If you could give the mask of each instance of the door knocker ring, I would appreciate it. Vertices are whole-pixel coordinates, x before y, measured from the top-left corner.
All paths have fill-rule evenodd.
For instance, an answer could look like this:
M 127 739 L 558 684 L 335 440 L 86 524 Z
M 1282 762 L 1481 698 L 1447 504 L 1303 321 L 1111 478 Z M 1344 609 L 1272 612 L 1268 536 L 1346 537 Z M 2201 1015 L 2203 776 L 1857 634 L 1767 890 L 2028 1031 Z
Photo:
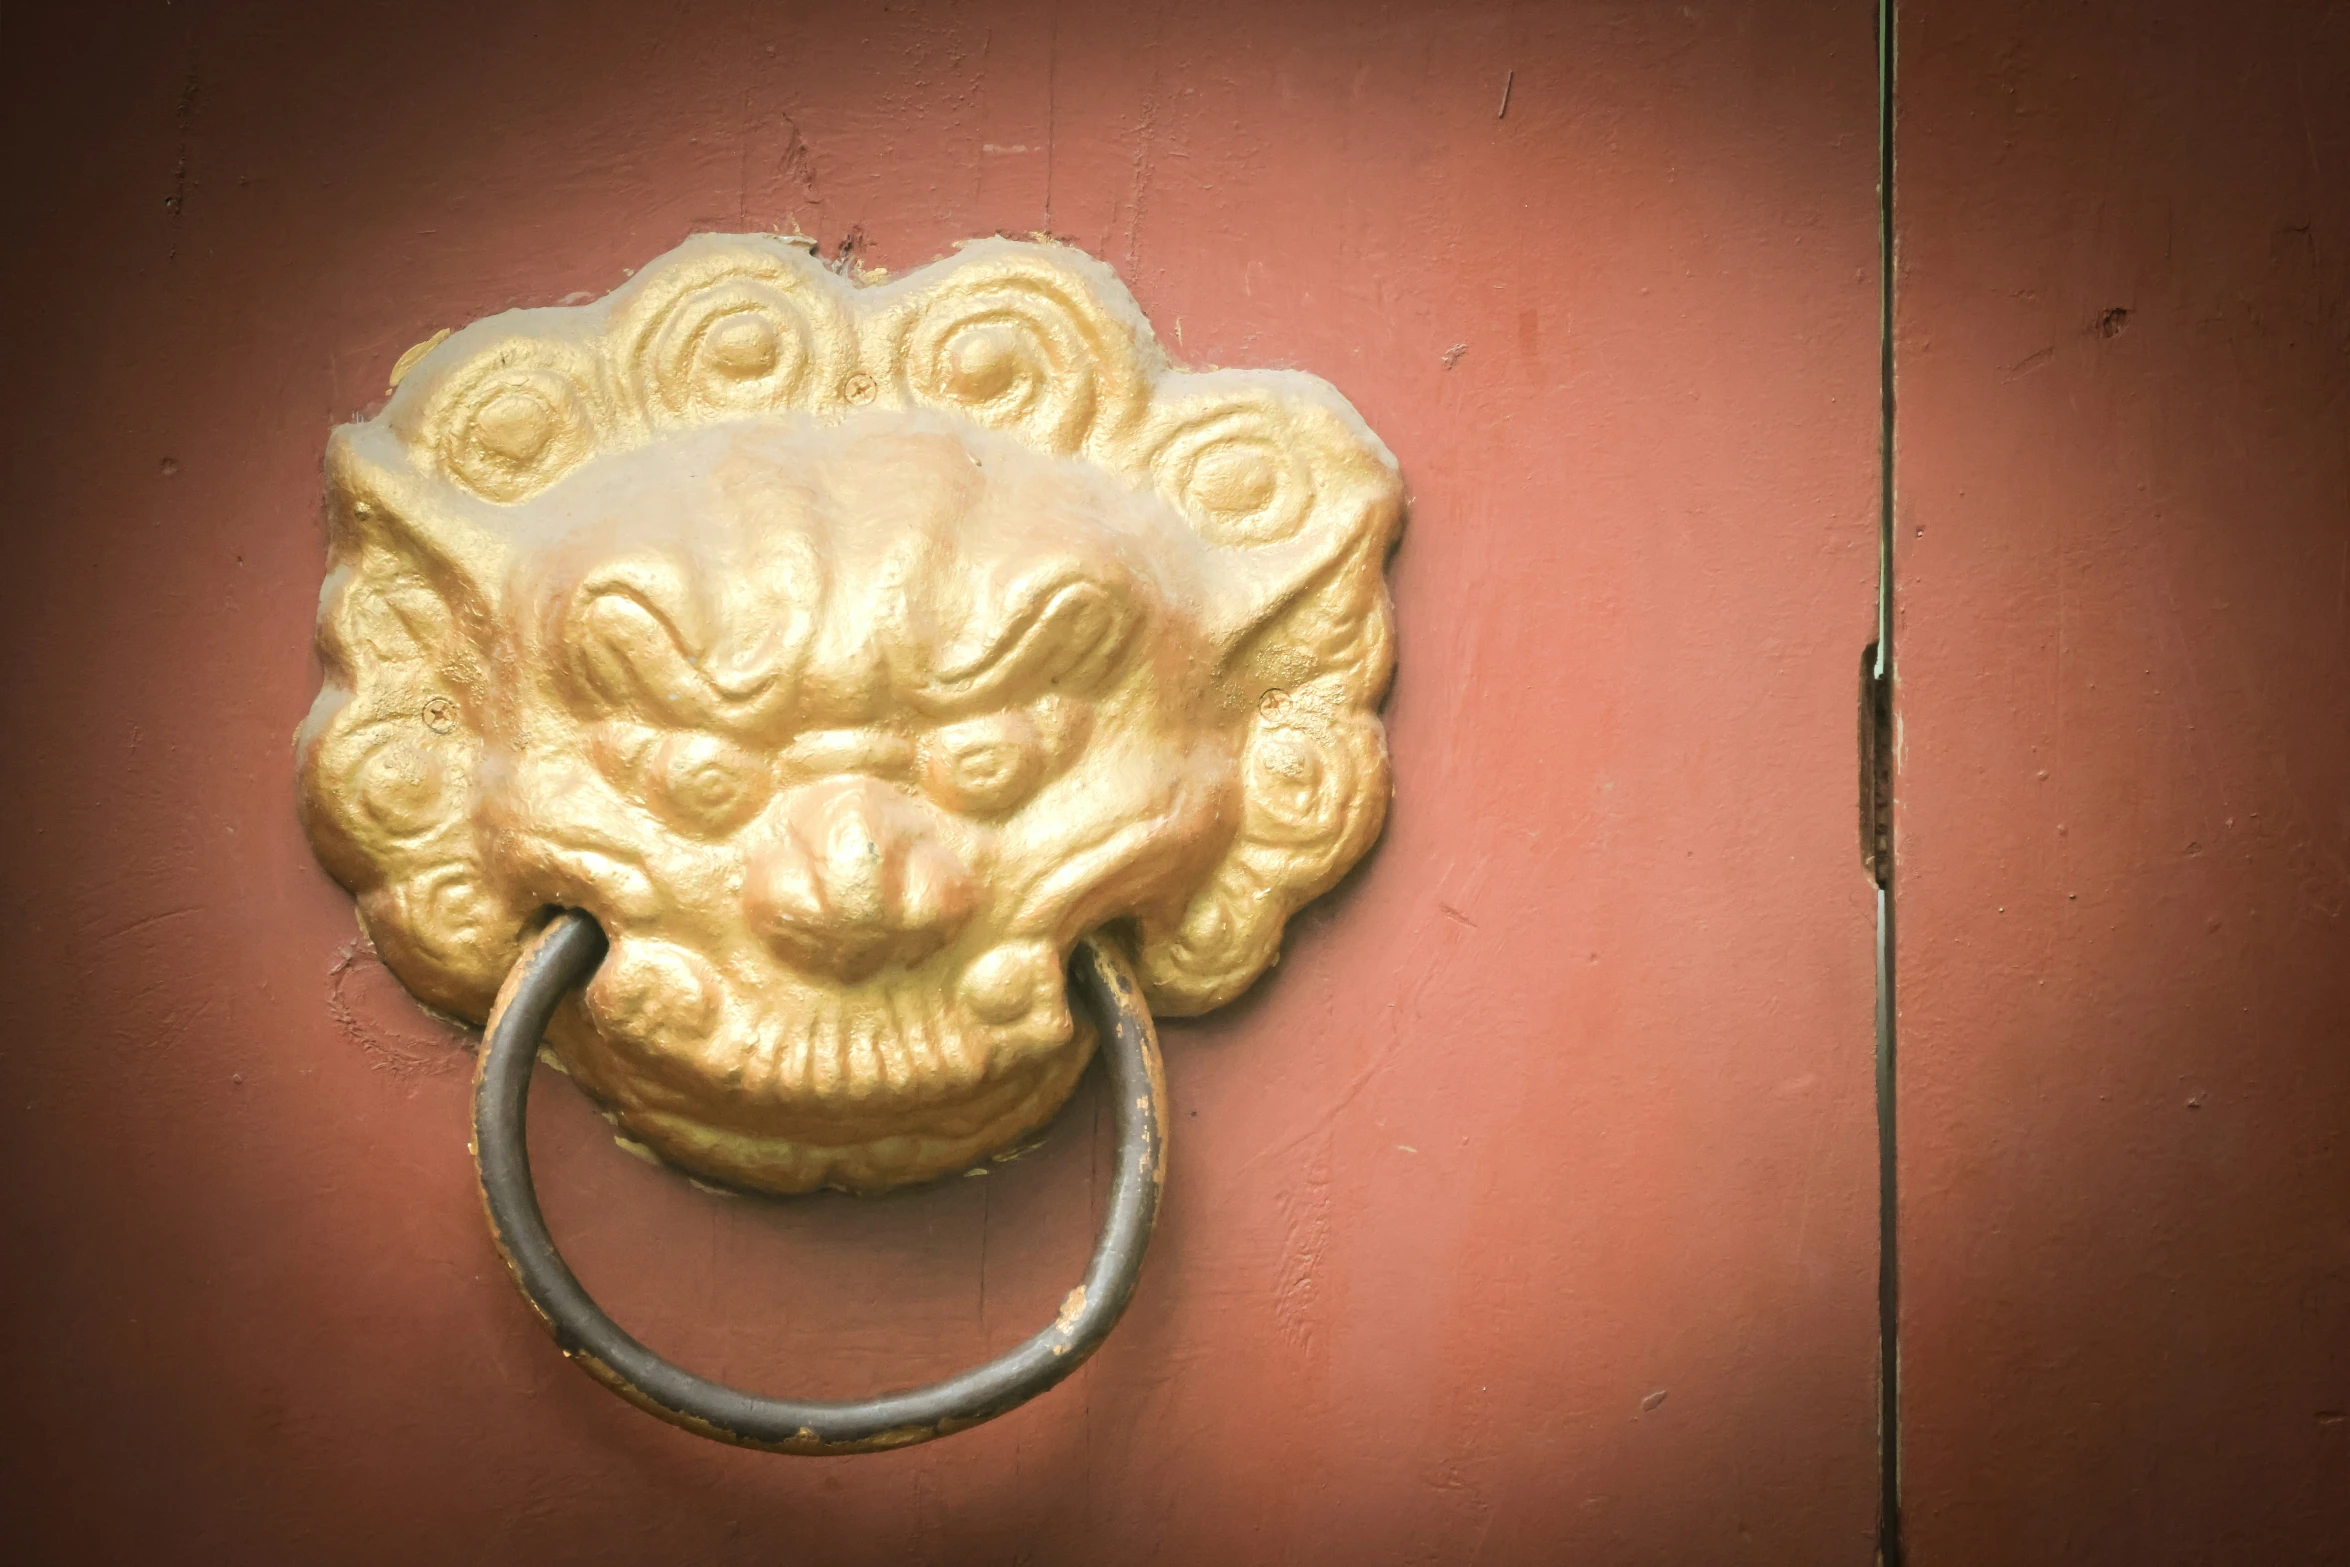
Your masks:
M 623 1330 L 588 1296 L 556 1249 L 538 1206 L 527 1156 L 526 1099 L 541 1036 L 558 1003 L 592 975 L 608 944 L 591 915 L 566 910 L 523 952 L 491 1015 L 480 1055 L 473 1111 L 475 1160 L 492 1235 L 518 1286 L 563 1350 L 606 1387 L 670 1424 L 729 1444 L 795 1454 L 844 1454 L 910 1445 L 983 1423 L 1047 1391 L 1081 1365 L 1104 1340 L 1132 1297 L 1165 1180 L 1164 1089 L 1155 1032 L 1131 974 L 1095 941 L 1081 942 L 1073 954 L 1069 981 L 1099 1035 L 1117 1133 L 1112 1183 L 1099 1235 L 1086 1274 L 1051 1324 L 1001 1356 L 937 1384 L 856 1401 L 816 1402 L 757 1396 L 709 1381 L 659 1356 Z

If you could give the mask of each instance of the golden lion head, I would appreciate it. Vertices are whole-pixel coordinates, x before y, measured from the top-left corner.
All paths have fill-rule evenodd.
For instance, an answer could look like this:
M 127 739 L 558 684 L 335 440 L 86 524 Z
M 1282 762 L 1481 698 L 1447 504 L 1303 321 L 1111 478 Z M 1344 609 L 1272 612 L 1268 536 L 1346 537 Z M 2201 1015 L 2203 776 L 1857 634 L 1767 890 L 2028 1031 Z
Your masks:
M 326 458 L 331 557 L 318 634 L 326 681 L 298 740 L 306 827 L 390 966 L 422 1000 L 478 1023 L 527 935 L 558 905 L 592 912 L 612 951 L 549 1038 L 566 1067 L 635 1135 L 684 1168 L 761 1190 L 878 1189 L 956 1170 L 1037 1126 L 1065 1100 L 1094 1045 L 1067 1010 L 1061 969 L 1078 938 L 1103 930 L 1130 952 L 1154 1008 L 1192 1014 L 1229 1000 L 1275 959 L 1285 918 L 1335 881 L 1378 832 L 1390 788 L 1378 703 L 1390 669 L 1390 613 L 1381 572 L 1400 514 L 1400 481 L 1388 452 L 1326 382 L 1297 372 L 1176 372 L 1110 270 L 1067 248 L 988 239 L 893 283 L 860 288 L 775 238 L 700 236 L 600 303 L 493 316 L 425 351 L 377 417 L 336 430 Z

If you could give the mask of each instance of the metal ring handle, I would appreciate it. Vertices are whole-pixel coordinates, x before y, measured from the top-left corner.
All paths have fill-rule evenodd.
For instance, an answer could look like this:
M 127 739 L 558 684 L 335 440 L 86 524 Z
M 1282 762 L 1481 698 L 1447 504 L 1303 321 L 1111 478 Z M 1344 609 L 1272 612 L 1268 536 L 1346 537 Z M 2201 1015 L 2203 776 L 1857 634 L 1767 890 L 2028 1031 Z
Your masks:
M 940 1383 L 853 1402 L 784 1400 L 747 1393 L 705 1379 L 658 1356 L 621 1329 L 588 1295 L 556 1250 L 536 1200 L 526 1147 L 527 1091 L 543 1031 L 562 998 L 591 975 L 607 950 L 606 936 L 590 915 L 571 909 L 558 915 L 516 962 L 489 1020 L 474 1096 L 474 1151 L 491 1232 L 521 1292 L 546 1323 L 564 1354 L 622 1397 L 671 1424 L 728 1444 L 795 1454 L 839 1454 L 909 1446 L 985 1422 L 1043 1393 L 1073 1372 L 1103 1341 L 1132 1296 L 1164 1182 L 1164 1084 L 1154 1028 L 1134 978 L 1121 961 L 1090 938 L 1076 947 L 1070 969 L 1073 997 L 1095 1018 L 1119 1133 L 1108 1208 L 1086 1274 L 1053 1323 L 1004 1355 Z

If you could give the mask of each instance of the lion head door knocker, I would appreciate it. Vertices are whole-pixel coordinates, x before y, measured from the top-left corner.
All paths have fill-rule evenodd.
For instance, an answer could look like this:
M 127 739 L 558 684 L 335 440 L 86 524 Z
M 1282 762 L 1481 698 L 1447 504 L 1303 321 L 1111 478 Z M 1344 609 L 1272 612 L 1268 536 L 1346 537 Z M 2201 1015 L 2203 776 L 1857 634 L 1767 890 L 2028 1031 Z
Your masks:
M 1150 1012 L 1194 1014 L 1234 997 L 1274 960 L 1286 917 L 1332 885 L 1378 833 L 1391 786 L 1377 705 L 1391 669 L 1384 570 L 1402 504 L 1393 458 L 1329 384 L 1299 372 L 1178 372 L 1109 268 L 1065 247 L 987 239 L 892 283 L 858 287 L 781 238 L 699 236 L 599 303 L 499 314 L 413 354 L 383 412 L 334 433 L 326 459 L 331 560 L 318 629 L 325 686 L 298 742 L 307 831 L 389 966 L 423 1002 L 488 1027 L 474 1103 L 475 1152 L 496 1242 L 565 1352 L 642 1408 L 705 1436 L 779 1451 L 842 1452 L 917 1442 L 998 1415 L 1067 1376 L 1105 1336 L 1131 1293 L 1163 1179 L 1162 1084 Z M 758 1192 L 879 1191 L 960 1171 L 1037 1129 L 1061 1106 L 1099 1045 L 1121 1137 L 1117 1178 L 1089 1271 L 1053 1323 L 1010 1354 L 936 1386 L 845 1404 L 752 1397 L 657 1358 L 598 1310 L 553 1250 L 523 1156 L 524 1089 L 541 1042 L 630 1135 L 694 1176 Z

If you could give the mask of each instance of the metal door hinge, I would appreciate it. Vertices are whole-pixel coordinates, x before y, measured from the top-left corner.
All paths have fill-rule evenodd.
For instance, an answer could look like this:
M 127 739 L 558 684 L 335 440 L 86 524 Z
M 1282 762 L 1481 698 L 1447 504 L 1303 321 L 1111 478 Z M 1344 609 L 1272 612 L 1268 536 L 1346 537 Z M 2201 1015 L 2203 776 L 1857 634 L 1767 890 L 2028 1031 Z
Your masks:
M 1892 720 L 1890 672 L 1878 670 L 1878 645 L 1872 642 L 1863 651 L 1860 669 L 1858 730 L 1860 771 L 1859 818 L 1862 863 L 1879 887 L 1889 885 L 1892 847 Z

